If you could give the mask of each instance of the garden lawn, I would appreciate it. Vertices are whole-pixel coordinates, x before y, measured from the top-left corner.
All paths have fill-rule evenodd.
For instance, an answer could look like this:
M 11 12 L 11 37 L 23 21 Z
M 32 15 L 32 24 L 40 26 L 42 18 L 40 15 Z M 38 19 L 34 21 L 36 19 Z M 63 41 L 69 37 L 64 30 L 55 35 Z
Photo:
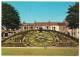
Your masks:
M 7 56 L 12 55 L 13 57 L 13 55 L 17 56 L 15 55 L 24 55 L 22 56 L 27 55 L 41 55 L 39 56 L 43 55 L 44 57 L 44 55 L 49 56 L 78 56 L 79 50 L 76 46 L 76 48 L 67 47 L 69 48 L 60 48 L 62 47 L 58 48 L 60 47 L 52 48 L 46 48 L 42 47 L 44 48 L 38 48 L 40 47 L 36 48 L 37 47 L 33 48 L 29 47 L 31 48 L 22 47 L 24 48 L 15 48 L 17 47 L 13 48 L 11 48 L 7 47 L 9 48 L 3 47 L 1 48 L 2 52 L 2 55 L 9 55 Z

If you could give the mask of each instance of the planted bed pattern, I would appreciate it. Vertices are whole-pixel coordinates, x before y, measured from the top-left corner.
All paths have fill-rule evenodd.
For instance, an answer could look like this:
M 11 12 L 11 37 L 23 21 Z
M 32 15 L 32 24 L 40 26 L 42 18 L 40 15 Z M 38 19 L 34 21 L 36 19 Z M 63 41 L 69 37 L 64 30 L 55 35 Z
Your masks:
M 78 39 L 70 36 L 70 35 L 65 34 L 60 32 L 49 30 L 29 30 L 31 31 L 26 31 L 18 33 L 10 37 L 5 39 L 3 37 L 2 42 L 2 47 L 74 47 L 78 46 Z

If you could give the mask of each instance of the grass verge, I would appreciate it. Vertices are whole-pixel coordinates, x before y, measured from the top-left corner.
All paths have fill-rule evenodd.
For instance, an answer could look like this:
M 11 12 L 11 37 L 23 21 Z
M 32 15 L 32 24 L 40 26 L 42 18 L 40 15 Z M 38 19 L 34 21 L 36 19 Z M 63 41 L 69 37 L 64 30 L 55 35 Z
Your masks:
M 23 48 L 15 48 L 17 47 L 13 48 L 6 48 L 2 47 L 1 50 L 2 51 L 2 55 L 8 55 L 9 56 L 10 55 L 15 56 L 13 55 L 17 56 L 21 56 L 19 55 L 25 56 L 25 55 L 29 56 L 30 55 L 31 56 L 32 55 L 45 56 L 45 55 L 48 56 L 78 56 L 79 54 L 79 50 L 76 46 L 76 48 L 67 47 L 69 48 L 58 48 L 60 47 L 56 48 L 25 48 L 27 47 Z

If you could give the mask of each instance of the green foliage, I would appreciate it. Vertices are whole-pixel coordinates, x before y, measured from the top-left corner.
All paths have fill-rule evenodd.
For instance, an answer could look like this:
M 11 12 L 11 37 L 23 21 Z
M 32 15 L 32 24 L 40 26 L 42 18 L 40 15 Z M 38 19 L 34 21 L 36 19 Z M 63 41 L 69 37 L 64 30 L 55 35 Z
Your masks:
M 69 7 L 67 14 L 68 12 L 68 16 L 66 17 L 66 21 L 70 24 L 68 26 L 73 29 L 74 28 L 79 28 L 79 3 L 75 3 L 75 5 L 71 6 L 70 5 L 70 9 Z
M 2 25 L 6 27 L 8 29 L 13 29 L 17 28 L 15 29 L 19 28 L 20 23 L 20 19 L 18 11 L 12 6 L 11 5 L 6 3 L 2 3 Z

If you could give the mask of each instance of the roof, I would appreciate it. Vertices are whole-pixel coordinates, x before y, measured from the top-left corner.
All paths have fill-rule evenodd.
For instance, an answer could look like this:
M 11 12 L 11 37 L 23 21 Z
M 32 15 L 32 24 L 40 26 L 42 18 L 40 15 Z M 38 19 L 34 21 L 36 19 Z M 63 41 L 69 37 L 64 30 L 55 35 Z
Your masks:
M 31 23 L 25 23 L 24 25 L 24 23 L 20 25 L 25 26 L 31 26 L 33 24 Z
M 59 26 L 66 26 L 66 23 L 54 22 L 37 22 L 35 23 L 31 23 L 21 24 L 25 26 L 25 25 L 28 26 L 50 26 L 54 25 Z
M 31 25 L 42 26 L 48 26 L 55 25 L 59 25 L 57 23 L 45 22 L 38 22 Z

